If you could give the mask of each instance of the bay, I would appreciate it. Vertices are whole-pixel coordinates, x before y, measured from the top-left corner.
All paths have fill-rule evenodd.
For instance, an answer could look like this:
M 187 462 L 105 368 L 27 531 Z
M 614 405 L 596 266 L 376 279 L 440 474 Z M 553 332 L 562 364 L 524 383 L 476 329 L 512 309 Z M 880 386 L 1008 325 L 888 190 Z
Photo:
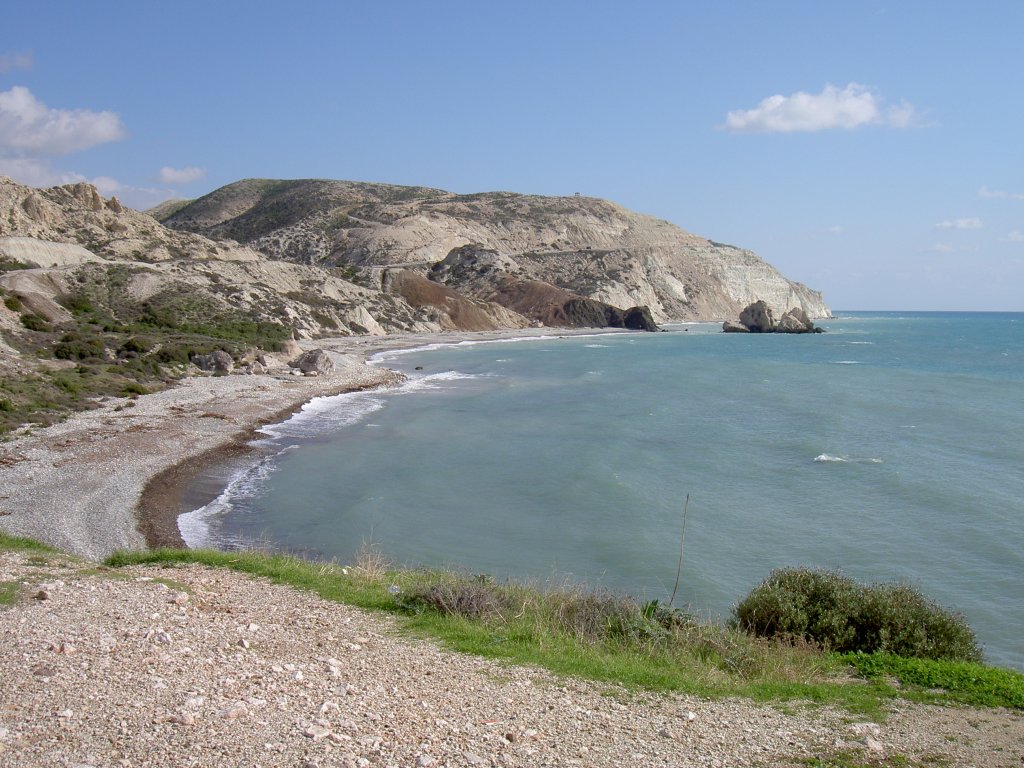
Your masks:
M 964 611 L 993 663 L 1024 669 L 1024 351 L 1024 315 L 1009 313 L 851 313 L 823 323 L 828 333 L 810 336 L 720 334 L 717 325 L 674 325 L 661 334 L 618 334 L 455 345 L 382 356 L 379 363 L 408 372 L 411 383 L 392 393 L 358 393 L 317 401 L 289 422 L 268 428 L 261 463 L 239 469 L 219 499 L 181 521 L 189 545 L 248 546 L 257 541 L 311 556 L 349 561 L 365 542 L 376 544 L 394 561 L 409 565 L 456 565 L 475 572 L 544 582 L 571 579 L 664 601 L 675 579 L 684 498 L 690 496 L 681 587 L 682 602 L 705 617 L 727 617 L 733 605 L 773 569 L 793 564 L 837 568 L 862 581 L 908 581 L 942 604 Z

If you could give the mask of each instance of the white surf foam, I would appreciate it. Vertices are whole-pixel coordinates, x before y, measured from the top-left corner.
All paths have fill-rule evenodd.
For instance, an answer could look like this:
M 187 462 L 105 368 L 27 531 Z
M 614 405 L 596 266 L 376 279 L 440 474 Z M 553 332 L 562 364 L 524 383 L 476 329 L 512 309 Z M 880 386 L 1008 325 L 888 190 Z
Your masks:
M 845 458 L 824 453 L 814 457 L 813 461 L 817 463 L 844 463 L 848 460 Z
M 845 456 L 838 456 L 826 453 L 821 453 L 812 460 L 816 463 L 845 463 L 868 464 L 880 464 L 885 463 L 883 459 L 875 457 L 863 458 L 853 458 Z
M 316 436 L 357 422 L 372 413 L 384 407 L 384 401 L 377 393 L 354 392 L 314 398 L 303 406 L 301 410 L 283 422 L 262 427 L 258 431 L 272 440 L 302 438 Z
M 288 446 L 272 456 L 266 456 L 258 462 L 239 471 L 230 481 L 220 495 L 204 506 L 178 516 L 177 522 L 180 535 L 188 548 L 200 548 L 225 543 L 213 540 L 211 523 L 217 518 L 232 511 L 237 501 L 243 498 L 252 498 L 263 492 L 266 480 L 277 468 L 276 458 L 295 446 Z

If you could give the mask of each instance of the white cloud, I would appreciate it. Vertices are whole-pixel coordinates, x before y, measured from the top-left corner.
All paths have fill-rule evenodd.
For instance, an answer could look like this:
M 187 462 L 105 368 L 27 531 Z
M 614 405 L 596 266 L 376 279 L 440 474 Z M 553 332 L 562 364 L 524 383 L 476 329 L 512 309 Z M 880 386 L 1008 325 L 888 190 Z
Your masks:
M 994 198 L 1020 200 L 1024 200 L 1024 193 L 1013 193 L 1004 191 L 990 190 L 985 186 L 982 186 L 978 192 L 978 196 L 985 198 Z
M 66 154 L 124 138 L 125 132 L 118 114 L 108 111 L 51 109 L 41 102 L 26 88 L 14 85 L 10 90 L 0 93 L 0 152 L 14 153 L 32 156 L 49 156 Z
M 0 74 L 16 70 L 30 70 L 34 65 L 32 53 L 23 53 L 4 54 L 0 54 Z
M 946 230 L 951 229 L 962 230 L 979 229 L 983 227 L 983 223 L 981 219 L 977 217 L 965 217 L 951 220 L 947 220 L 940 222 L 935 225 L 935 229 L 941 229 Z
M 850 82 L 843 90 L 827 83 L 820 94 L 796 93 L 789 96 L 776 95 L 763 99 L 754 109 L 729 111 L 723 128 L 735 133 L 809 132 L 832 129 L 854 129 L 868 125 L 886 125 L 891 127 L 904 128 L 915 124 L 917 115 L 913 106 L 904 100 L 899 106 L 884 107 L 881 100 L 866 86 Z
M 1008 233 L 1005 237 L 1000 239 L 1000 242 L 1007 243 L 1024 243 L 1024 233 L 1018 230 L 1015 230 Z
M 53 169 L 47 161 L 37 158 L 15 157 L 5 157 L 0 154 L 0 175 L 6 175 L 23 184 L 36 187 L 44 187 L 84 181 L 85 177 L 74 172 L 64 172 Z
M 177 169 L 165 166 L 161 168 L 158 177 L 159 181 L 164 184 L 185 185 L 195 182 L 205 177 L 206 173 L 206 169 L 197 167 L 186 167 L 181 169 Z
M 829 227 L 826 231 L 831 234 L 840 234 L 845 231 L 844 227 L 840 225 L 836 225 Z
M 954 251 L 953 245 L 946 243 L 936 243 L 923 249 L 924 252 L 931 253 L 938 253 L 942 254 L 951 253 Z

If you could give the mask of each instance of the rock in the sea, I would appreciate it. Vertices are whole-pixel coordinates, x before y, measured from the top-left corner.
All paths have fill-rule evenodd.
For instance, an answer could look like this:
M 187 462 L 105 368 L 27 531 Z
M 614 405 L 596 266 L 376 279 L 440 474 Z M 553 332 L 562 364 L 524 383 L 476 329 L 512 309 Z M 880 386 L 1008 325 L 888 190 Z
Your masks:
M 733 320 L 725 320 L 722 329 L 724 333 L 749 333 L 749 329 L 744 325 L 737 321 Z
M 294 368 L 298 368 L 304 375 L 325 375 L 334 372 L 334 365 L 329 355 L 323 349 L 316 349 L 303 353 L 288 364 Z
M 217 350 L 207 355 L 195 355 L 192 359 L 192 363 L 205 372 L 222 373 L 230 373 L 233 368 L 233 360 L 230 354 L 221 350 Z
M 775 323 L 774 316 L 771 309 L 764 300 L 759 300 L 745 307 L 740 314 L 739 322 L 748 329 L 749 332 L 756 333 L 768 333 L 775 330 Z
M 815 332 L 815 326 L 802 308 L 797 307 L 789 310 L 781 317 L 775 329 L 779 333 L 808 333 Z
M 650 331 L 655 331 L 659 330 L 655 322 L 650 309 L 646 306 L 635 306 L 624 311 L 623 320 L 624 327 L 628 329 Z

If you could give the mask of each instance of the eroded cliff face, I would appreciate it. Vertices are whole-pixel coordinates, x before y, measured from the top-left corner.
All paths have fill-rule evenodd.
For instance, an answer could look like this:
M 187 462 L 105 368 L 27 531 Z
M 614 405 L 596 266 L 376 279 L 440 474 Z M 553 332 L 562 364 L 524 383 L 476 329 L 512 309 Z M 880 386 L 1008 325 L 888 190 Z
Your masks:
M 509 259 L 507 273 L 516 278 L 543 282 L 573 294 L 619 307 L 648 306 L 656 320 L 717 320 L 736 316 L 743 306 L 761 298 L 780 314 L 796 306 L 816 318 L 831 314 L 820 293 L 787 279 L 751 251 L 712 242 L 655 218 L 631 212 L 611 202 L 587 197 L 545 197 L 500 192 L 459 196 L 436 189 L 315 180 L 295 181 L 246 180 L 223 188 L 187 205 L 171 208 L 163 221 L 173 228 L 235 238 L 271 257 L 304 263 L 366 267 L 400 267 L 425 272 L 460 247 L 471 245 Z

